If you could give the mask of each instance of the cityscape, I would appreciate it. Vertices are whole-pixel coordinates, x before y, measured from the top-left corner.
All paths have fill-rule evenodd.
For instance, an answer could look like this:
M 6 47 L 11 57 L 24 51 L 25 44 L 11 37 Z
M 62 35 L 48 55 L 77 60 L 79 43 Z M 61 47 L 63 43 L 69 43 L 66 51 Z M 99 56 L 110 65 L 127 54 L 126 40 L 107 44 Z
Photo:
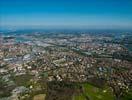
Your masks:
M 0 100 L 132 100 L 132 1 L 130 0 L 69 0 L 7 0 L 0 0 Z
M 130 100 L 132 97 L 132 51 L 132 34 L 130 33 L 121 34 L 117 37 L 113 34 L 109 33 L 105 34 L 94 33 L 66 32 L 61 33 L 57 32 L 52 33 L 48 32 L 35 32 L 28 34 L 17 34 L 20 32 L 15 32 L 9 36 L 10 35 L 1 35 L 0 40 L 0 72 L 1 76 L 0 81 L 0 96 L 4 98 L 1 100 L 30 100 L 34 98 L 33 100 L 41 100 L 39 99 L 34 99 L 40 96 L 46 100 L 107 100 L 113 100 L 117 98 L 120 100 Z

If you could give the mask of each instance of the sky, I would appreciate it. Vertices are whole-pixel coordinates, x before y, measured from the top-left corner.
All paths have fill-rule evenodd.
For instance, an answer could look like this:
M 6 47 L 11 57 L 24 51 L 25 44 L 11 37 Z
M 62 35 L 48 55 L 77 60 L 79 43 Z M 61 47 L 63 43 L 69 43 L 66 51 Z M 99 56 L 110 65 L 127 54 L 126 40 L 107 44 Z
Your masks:
M 125 28 L 132 29 L 132 0 L 0 0 L 0 27 L 45 27 L 67 27 L 71 28 L 75 27 L 82 28 Z

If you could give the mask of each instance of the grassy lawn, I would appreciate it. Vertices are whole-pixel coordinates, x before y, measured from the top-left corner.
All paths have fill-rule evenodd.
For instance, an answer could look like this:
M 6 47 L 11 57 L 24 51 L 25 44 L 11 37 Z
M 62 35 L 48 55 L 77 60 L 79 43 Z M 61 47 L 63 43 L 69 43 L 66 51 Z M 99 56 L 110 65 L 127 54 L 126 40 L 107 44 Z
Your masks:
M 79 94 L 81 95 L 73 96 L 72 100 L 86 100 L 85 96 L 83 94 Z
M 73 96 L 73 100 L 88 100 L 87 98 L 89 98 L 89 100 L 110 100 L 114 100 L 115 98 L 113 94 L 112 93 L 111 89 L 107 87 L 103 88 L 105 89 L 94 87 L 96 86 L 91 85 L 87 83 L 83 83 L 85 84 L 82 84 L 84 91 L 84 93 L 81 93 L 81 94 L 77 96 Z

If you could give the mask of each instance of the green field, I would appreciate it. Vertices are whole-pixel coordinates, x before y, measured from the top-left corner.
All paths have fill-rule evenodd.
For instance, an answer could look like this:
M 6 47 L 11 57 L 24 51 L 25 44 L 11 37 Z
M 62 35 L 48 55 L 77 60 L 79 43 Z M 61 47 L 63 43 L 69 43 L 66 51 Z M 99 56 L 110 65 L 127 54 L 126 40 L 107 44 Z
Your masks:
M 113 94 L 112 95 L 112 90 L 111 89 L 107 87 L 103 88 L 98 88 L 94 86 L 87 83 L 83 83 L 85 84 L 82 84 L 83 89 L 83 93 L 78 94 L 80 95 L 75 95 L 73 96 L 73 100 L 115 100 L 115 98 Z
M 32 75 L 28 75 L 27 74 L 23 75 L 17 76 L 10 78 L 13 79 L 14 82 L 19 86 L 27 86 L 29 81 L 30 81 L 30 78 L 31 80 L 33 76 Z

